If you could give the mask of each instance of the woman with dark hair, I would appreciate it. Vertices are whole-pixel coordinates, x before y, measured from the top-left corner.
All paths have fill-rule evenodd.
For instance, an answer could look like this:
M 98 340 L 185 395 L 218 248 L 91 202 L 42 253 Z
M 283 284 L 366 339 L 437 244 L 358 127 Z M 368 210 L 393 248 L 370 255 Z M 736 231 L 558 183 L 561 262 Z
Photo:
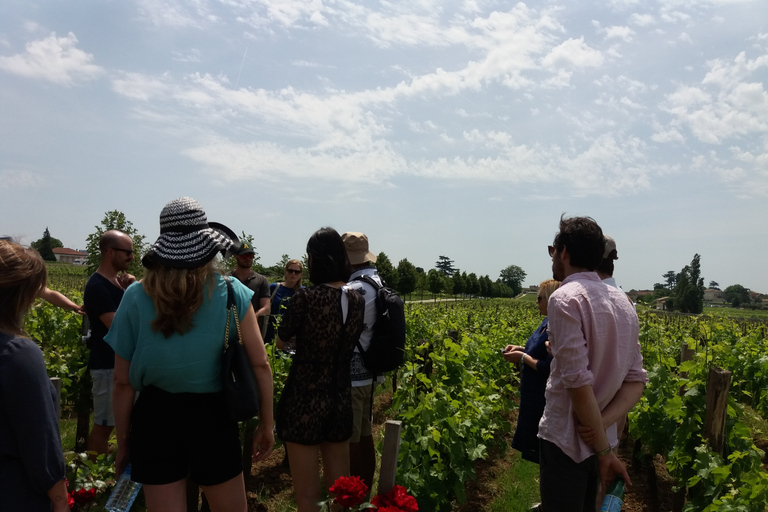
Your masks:
M 167 203 L 160 215 L 161 234 L 142 261 L 147 269 L 143 281 L 132 285 L 126 290 L 105 341 L 115 349 L 114 391 L 113 397 L 118 446 L 116 464 L 119 475 L 129 461 L 132 465 L 132 479 L 143 484 L 148 511 L 186 512 L 186 476 L 201 486 L 214 512 L 246 512 L 247 505 L 243 475 L 238 423 L 229 419 L 222 387 L 222 359 L 227 318 L 228 285 L 212 264 L 216 254 L 231 247 L 236 236 L 223 226 L 208 222 L 202 207 L 192 198 L 181 198 Z M 233 278 L 231 284 L 240 324 L 241 338 L 261 391 L 261 409 L 252 447 L 254 460 L 264 459 L 270 454 L 274 443 L 272 419 L 272 374 L 251 301 L 253 292 Z M 136 390 L 141 392 L 135 403 Z
M 314 286 L 296 291 L 278 329 L 277 347 L 282 349 L 284 340 L 296 337 L 296 351 L 276 413 L 277 435 L 286 442 L 298 512 L 317 512 L 321 489 L 317 462 L 319 453 L 322 457 L 325 488 L 329 488 L 337 478 L 349 473 L 349 439 L 352 435 L 352 419 L 350 365 L 353 349 L 363 329 L 364 300 L 357 292 L 346 288 L 350 267 L 345 247 L 338 233 L 331 228 L 321 228 L 310 237 L 307 246 L 310 279 Z
M 271 307 L 264 339 L 265 343 L 272 343 L 274 340 L 278 317 L 282 316 L 284 307 L 288 304 L 290 299 L 298 289 L 302 288 L 302 280 L 303 266 L 300 260 L 296 259 L 291 259 L 284 264 L 284 281 L 279 283 L 274 283 L 270 284 L 270 301 Z
M 59 430 L 55 390 L 47 374 L 42 351 L 34 342 L 21 336 L 23 317 L 45 285 L 47 276 L 45 264 L 37 252 L 8 241 L 0 240 L 0 494 L 3 510 L 10 512 L 68 512 L 69 508 L 65 480 L 65 466 Z

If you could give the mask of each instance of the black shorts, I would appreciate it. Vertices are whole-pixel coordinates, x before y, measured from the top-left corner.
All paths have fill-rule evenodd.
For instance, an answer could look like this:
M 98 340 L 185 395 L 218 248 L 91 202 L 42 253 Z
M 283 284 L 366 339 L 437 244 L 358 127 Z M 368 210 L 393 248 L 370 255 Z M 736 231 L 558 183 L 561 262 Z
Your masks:
M 223 483 L 237 476 L 242 471 L 241 450 L 238 423 L 229 419 L 223 393 L 169 393 L 151 385 L 141 391 L 132 411 L 129 440 L 132 477 L 137 482 L 153 485 L 167 484 L 181 480 L 188 476 L 199 485 L 208 486 Z

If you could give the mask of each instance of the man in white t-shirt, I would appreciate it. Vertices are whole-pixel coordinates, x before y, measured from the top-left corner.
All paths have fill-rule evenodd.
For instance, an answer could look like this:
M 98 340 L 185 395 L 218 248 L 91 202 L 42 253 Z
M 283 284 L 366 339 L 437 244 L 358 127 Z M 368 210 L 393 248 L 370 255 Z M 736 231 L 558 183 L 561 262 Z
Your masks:
M 353 423 L 353 434 L 349 444 L 350 460 L 350 474 L 360 476 L 370 490 L 372 485 L 376 462 L 376 455 L 372 433 L 372 403 L 375 385 L 382 382 L 384 378 L 381 374 L 377 376 L 366 368 L 359 347 L 355 347 L 350 367 L 352 393 Z M 375 287 L 361 279 L 362 276 L 367 276 L 380 286 L 383 284 L 374 264 L 377 258 L 369 249 L 368 239 L 365 234 L 358 232 L 346 232 L 342 236 L 353 271 L 348 286 L 361 294 L 365 300 L 364 329 L 358 341 L 364 351 L 368 349 L 377 315 L 377 307 L 376 303 L 377 291 Z

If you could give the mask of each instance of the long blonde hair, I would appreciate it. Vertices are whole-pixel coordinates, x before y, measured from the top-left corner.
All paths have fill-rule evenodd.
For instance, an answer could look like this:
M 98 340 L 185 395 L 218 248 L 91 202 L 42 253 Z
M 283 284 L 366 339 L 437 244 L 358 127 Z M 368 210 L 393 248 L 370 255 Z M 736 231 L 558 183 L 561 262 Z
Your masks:
M 152 323 L 152 329 L 163 334 L 165 338 L 169 338 L 173 333 L 183 334 L 191 330 L 194 326 L 192 318 L 203 302 L 203 294 L 207 286 L 209 295 L 212 295 L 215 271 L 212 261 L 205 265 L 191 269 L 180 269 L 159 265 L 146 269 L 142 285 L 144 290 L 154 303 L 157 318 Z
M 44 287 L 47 280 L 47 269 L 42 259 L 37 251 L 23 247 L 21 245 L 4 240 L 0 240 L 0 331 L 15 335 L 20 334 L 22 330 L 23 316 L 32 304 L 39 291 Z

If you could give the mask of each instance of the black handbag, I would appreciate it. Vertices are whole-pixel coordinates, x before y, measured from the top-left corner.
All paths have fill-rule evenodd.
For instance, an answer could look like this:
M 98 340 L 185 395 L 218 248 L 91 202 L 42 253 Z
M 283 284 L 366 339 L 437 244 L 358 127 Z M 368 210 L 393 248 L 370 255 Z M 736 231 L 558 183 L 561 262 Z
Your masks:
M 227 317 L 222 364 L 223 389 L 230 418 L 236 421 L 246 421 L 257 415 L 260 409 L 261 394 L 249 359 L 242 342 L 242 338 L 233 289 L 229 276 L 224 276 L 227 287 Z M 230 337 L 230 318 L 234 312 L 234 319 L 237 335 Z

